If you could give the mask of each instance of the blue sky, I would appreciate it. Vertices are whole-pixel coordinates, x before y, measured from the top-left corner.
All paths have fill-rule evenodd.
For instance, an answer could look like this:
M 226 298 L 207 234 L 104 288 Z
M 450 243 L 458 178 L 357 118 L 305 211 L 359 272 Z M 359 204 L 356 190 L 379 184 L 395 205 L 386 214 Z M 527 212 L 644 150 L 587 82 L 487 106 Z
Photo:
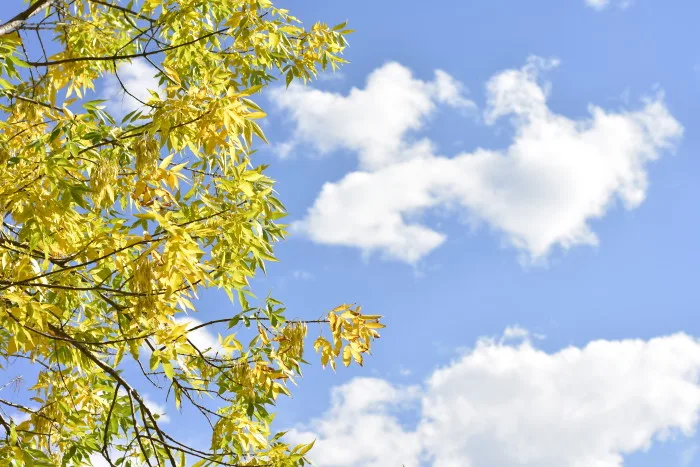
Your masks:
M 384 315 L 388 326 L 364 368 L 341 369 L 335 374 L 310 365 L 291 399 L 279 401 L 278 428 L 291 428 L 291 440 L 318 439 L 313 458 L 323 467 L 418 466 L 529 467 L 700 466 L 700 440 L 694 433 L 700 412 L 700 326 L 697 321 L 700 220 L 699 148 L 700 53 L 696 52 L 698 4 L 692 1 L 508 0 L 435 2 L 279 0 L 305 23 L 349 21 L 354 33 L 346 57 L 350 62 L 338 75 L 325 75 L 307 88 L 276 89 L 258 101 L 270 112 L 263 126 L 272 144 L 259 150 L 257 162 L 268 163 L 295 227 L 291 238 L 277 247 L 279 260 L 253 286 L 260 297 L 270 291 L 287 305 L 290 316 L 313 318 L 342 302 L 359 302 L 368 313 Z M 200 320 L 229 316 L 233 307 L 223 293 L 208 290 L 199 301 Z M 171 429 L 181 437 L 203 443 L 204 423 L 184 422 L 169 407 Z M 107 82 L 101 91 L 118 108 L 122 99 Z M 131 73 L 132 84 L 147 84 L 137 64 Z
M 471 211 L 440 204 L 420 211 L 419 222 L 447 236 L 444 242 L 412 264 L 382 257 L 383 250 L 364 255 L 359 248 L 313 242 L 300 233 L 278 248 L 281 263 L 271 268 L 267 284 L 294 310 L 313 315 L 340 300 L 358 301 L 368 310 L 385 314 L 388 327 L 365 368 L 329 374 L 310 368 L 293 401 L 280 404 L 280 418 L 291 425 L 300 422 L 328 447 L 317 458 L 321 465 L 398 465 L 397 460 L 358 442 L 356 451 L 375 452 L 364 457 L 334 455 L 351 439 L 320 427 L 325 420 L 345 435 L 361 432 L 363 427 L 342 429 L 344 419 L 366 422 L 370 432 L 378 416 L 404 423 L 404 432 L 408 437 L 429 411 L 415 405 L 397 410 L 395 400 L 378 402 L 350 415 L 330 407 L 330 388 L 344 385 L 347 405 L 364 377 L 373 377 L 380 393 L 383 381 L 399 388 L 417 384 L 424 393 L 438 392 L 425 382 L 439 368 L 455 368 L 483 336 L 500 337 L 506 328 L 517 325 L 533 334 L 531 345 L 553 356 L 568 346 L 583 348 L 591 341 L 604 340 L 626 347 L 634 338 L 645 341 L 682 332 L 698 337 L 696 277 L 699 256 L 698 175 L 697 103 L 700 99 L 700 57 L 691 45 L 697 36 L 695 22 L 700 6 L 690 1 L 665 2 L 638 0 L 626 6 L 614 1 L 598 10 L 582 0 L 498 1 L 484 2 L 448 1 L 433 5 L 404 2 L 289 2 L 304 22 L 350 20 L 354 33 L 342 77 L 318 81 L 313 88 L 346 97 L 352 88 L 365 89 L 368 75 L 393 61 L 410 70 L 414 79 L 430 82 L 439 68 L 463 84 L 476 108 L 466 110 L 438 104 L 416 131 L 407 130 L 407 141 L 429 138 L 445 158 L 476 149 L 502 150 L 513 144 L 514 128 L 508 117 L 486 125 L 483 112 L 488 108 L 487 81 L 505 70 L 520 70 L 531 56 L 560 60 L 559 66 L 541 73 L 536 82 L 551 87 L 547 101 L 550 112 L 584 123 L 590 119 L 589 106 L 599 107 L 612 114 L 638 111 L 662 90 L 667 111 L 684 129 L 669 149 L 659 150 L 657 160 L 643 164 L 648 183 L 641 203 L 627 210 L 618 194 L 612 196 L 603 216 L 586 221 L 599 240 L 597 245 L 554 246 L 536 265 L 524 259 L 522 249 L 508 247 L 502 231 L 487 224 L 474 228 L 464 223 Z M 495 422 L 473 436 L 466 428 L 458 438 L 427 448 L 430 453 L 458 450 L 458 460 L 423 459 L 423 465 L 560 465 L 621 465 L 629 466 L 698 465 L 694 437 L 676 433 L 670 441 L 620 448 L 636 424 L 614 426 L 613 416 L 632 419 L 650 403 L 640 403 L 584 422 L 554 415 L 543 428 L 542 438 L 532 435 L 533 450 L 554 451 L 557 429 L 573 429 L 592 457 L 585 463 L 572 447 L 572 461 L 565 452 L 553 460 L 546 456 L 489 458 L 465 440 L 474 438 L 512 452 L 525 435 L 516 428 L 497 442 L 496 432 L 507 429 Z M 317 145 L 299 136 L 299 120 L 290 108 L 272 111 L 266 130 L 275 144 L 302 139 L 282 161 L 274 151 L 264 151 L 293 220 L 302 219 L 317 199 L 324 183 L 336 183 L 361 167 L 358 151 L 343 145 L 322 155 Z M 493 412 L 514 400 L 531 401 L 525 388 L 505 399 L 474 406 L 472 413 Z M 373 440 L 390 450 L 409 450 L 410 441 L 383 425 L 387 437 Z M 469 387 L 493 378 L 467 372 L 457 380 L 464 398 L 471 393 Z M 666 379 L 669 383 L 658 391 L 670 395 L 685 391 L 671 383 L 672 376 L 630 372 L 629 378 Z M 568 368 L 585 379 L 615 381 L 615 375 L 599 370 Z M 600 405 L 635 396 L 620 388 L 600 397 Z M 526 379 L 544 378 L 525 365 L 514 386 L 534 384 Z M 595 437 L 599 426 L 609 426 L 618 441 Z M 555 141 L 548 144 L 564 159 L 570 147 Z M 648 432 L 654 438 L 676 422 L 662 422 Z M 599 444 L 609 446 L 618 459 L 595 454 Z M 596 357 L 601 368 L 618 357 L 613 352 Z M 459 411 L 457 400 L 440 393 L 448 407 Z M 389 185 L 383 191 L 387 197 L 402 197 Z M 314 129 L 325 135 L 336 130 L 318 124 Z M 538 380 L 543 392 L 553 383 Z M 354 229 L 352 219 L 338 229 Z M 536 418 L 537 412 L 512 417 Z M 555 371 L 546 377 L 567 379 Z M 590 391 L 604 390 L 592 381 Z M 296 104 L 312 97 L 302 93 Z M 361 111 L 345 118 L 364 118 Z

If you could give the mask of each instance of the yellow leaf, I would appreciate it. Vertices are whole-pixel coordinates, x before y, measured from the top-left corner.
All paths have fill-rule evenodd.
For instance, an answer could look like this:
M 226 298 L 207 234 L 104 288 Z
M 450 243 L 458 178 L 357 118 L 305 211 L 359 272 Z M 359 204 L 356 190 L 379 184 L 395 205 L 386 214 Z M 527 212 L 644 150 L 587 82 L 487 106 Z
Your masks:
M 346 367 L 350 365 L 352 356 L 352 351 L 350 347 L 351 346 L 346 346 L 343 350 L 343 357 L 342 355 L 343 362 Z

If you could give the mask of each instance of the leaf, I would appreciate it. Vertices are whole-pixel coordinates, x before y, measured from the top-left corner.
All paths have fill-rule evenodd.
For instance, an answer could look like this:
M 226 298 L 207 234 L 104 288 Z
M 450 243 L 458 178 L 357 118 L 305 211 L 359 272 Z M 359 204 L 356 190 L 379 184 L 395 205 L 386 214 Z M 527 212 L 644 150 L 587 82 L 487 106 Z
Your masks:
M 269 40 L 270 48 L 275 49 L 278 45 L 280 41 L 280 35 L 274 32 L 270 32 L 268 36 Z
M 312 441 L 312 442 L 305 445 L 304 446 L 301 450 L 300 448 L 299 454 L 303 456 L 304 455 L 310 451 L 313 447 L 315 443 L 315 440 Z
M 163 159 L 159 165 L 159 168 L 163 169 L 167 168 L 170 163 L 174 157 L 175 154 L 170 154 Z
M 8 440 L 10 445 L 13 446 L 17 445 L 18 437 L 17 431 L 14 422 L 11 422 L 10 425 L 9 440 Z
M 347 24 L 347 21 L 344 22 L 337 25 L 332 28 L 333 31 L 336 31 L 344 29 Z
M 343 363 L 346 367 L 350 365 L 352 357 L 352 352 L 350 346 L 346 346 L 343 350 L 343 354 L 342 357 Z
M 165 374 L 168 379 L 172 380 L 174 376 L 174 371 L 171 362 L 167 361 L 162 361 L 162 364 L 163 370 Z
M 154 352 L 151 355 L 149 362 L 149 366 L 151 371 L 155 371 L 158 367 L 160 363 L 160 359 L 158 353 Z

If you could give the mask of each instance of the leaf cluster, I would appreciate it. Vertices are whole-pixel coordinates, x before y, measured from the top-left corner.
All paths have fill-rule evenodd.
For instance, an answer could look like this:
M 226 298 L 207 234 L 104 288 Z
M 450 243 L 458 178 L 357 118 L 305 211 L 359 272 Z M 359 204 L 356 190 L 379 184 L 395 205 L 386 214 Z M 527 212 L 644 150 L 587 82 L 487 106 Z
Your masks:
M 274 257 L 273 245 L 285 237 L 284 210 L 264 165 L 255 165 L 254 145 L 266 140 L 258 121 L 266 115 L 254 100 L 273 81 L 311 80 L 320 69 L 339 67 L 349 29 L 318 23 L 306 28 L 286 10 L 277 8 L 268 0 L 151 0 L 123 3 L 116 0 L 35 0 L 18 16 L 0 26 L 0 292 L 0 354 L 6 366 L 22 360 L 35 369 L 28 402 L 0 396 L 0 465 L 89 465 L 90 456 L 101 455 L 111 466 L 254 465 L 304 466 L 309 445 L 290 446 L 271 428 L 273 403 L 301 373 L 308 324 L 329 325 L 333 341 L 316 341 L 324 366 L 342 353 L 344 363 L 361 362 L 380 326 L 377 319 L 345 304 L 318 321 L 287 320 L 281 303 L 269 297 L 258 307 L 250 307 L 250 281 Z M 168 434 L 142 390 L 147 386 L 180 407 L 196 411 L 209 423 L 212 435 L 209 449 L 189 445 Z M 196 312 L 197 293 L 206 288 L 222 288 L 241 309 L 235 316 L 193 325 L 181 319 Z M 120 118 L 96 94 L 101 79 L 114 78 L 125 93 L 140 101 L 141 107 Z M 125 85 L 119 73 L 134 60 L 146 65 L 160 84 L 146 99 Z M 217 328 L 221 331 L 217 345 L 204 345 L 195 338 L 197 330 Z M 24 413 L 27 419 L 16 425 L 9 411 Z

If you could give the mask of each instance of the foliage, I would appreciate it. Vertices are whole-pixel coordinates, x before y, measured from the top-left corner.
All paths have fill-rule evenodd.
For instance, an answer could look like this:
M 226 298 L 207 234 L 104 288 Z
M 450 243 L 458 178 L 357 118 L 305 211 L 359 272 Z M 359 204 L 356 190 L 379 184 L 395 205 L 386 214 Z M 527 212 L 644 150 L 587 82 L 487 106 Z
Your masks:
M 25 360 L 36 373 L 30 406 L 0 396 L 0 424 L 6 432 L 0 444 L 1 465 L 90 465 L 89 457 L 101 454 L 110 465 L 270 465 L 303 465 L 310 445 L 290 446 L 269 427 L 274 415 L 268 410 L 279 394 L 288 394 L 287 383 L 299 376 L 308 324 L 329 322 L 332 338 L 316 341 L 324 366 L 342 354 L 344 363 L 361 362 L 372 339 L 378 337 L 379 317 L 362 315 L 357 307 L 342 305 L 317 321 L 285 320 L 282 304 L 270 297 L 258 307 L 248 305 L 250 279 L 274 258 L 272 246 L 286 235 L 278 221 L 286 214 L 263 167 L 253 165 L 253 143 L 265 137 L 256 121 L 266 115 L 252 99 L 272 81 L 312 80 L 319 68 L 337 68 L 349 29 L 318 23 L 305 30 L 296 19 L 267 0 L 147 0 L 122 4 L 117 0 L 38 0 L 0 27 L 0 173 L 0 351 L 6 364 Z M 121 66 L 135 60 L 147 62 L 162 89 L 141 100 L 143 106 L 118 121 L 94 95 L 98 80 L 112 75 L 134 98 L 119 76 Z M 174 399 L 176 406 L 198 411 L 212 426 L 211 446 L 207 451 L 185 444 L 164 430 L 140 389 L 148 384 Z M 221 288 L 241 307 L 237 315 L 192 326 L 180 318 L 194 312 L 197 289 Z M 217 349 L 200 347 L 191 337 L 194 331 L 217 325 L 226 330 Z M 6 415 L 10 409 L 25 413 L 29 419 L 17 425 Z M 247 334 L 253 339 L 246 345 L 238 339 Z

